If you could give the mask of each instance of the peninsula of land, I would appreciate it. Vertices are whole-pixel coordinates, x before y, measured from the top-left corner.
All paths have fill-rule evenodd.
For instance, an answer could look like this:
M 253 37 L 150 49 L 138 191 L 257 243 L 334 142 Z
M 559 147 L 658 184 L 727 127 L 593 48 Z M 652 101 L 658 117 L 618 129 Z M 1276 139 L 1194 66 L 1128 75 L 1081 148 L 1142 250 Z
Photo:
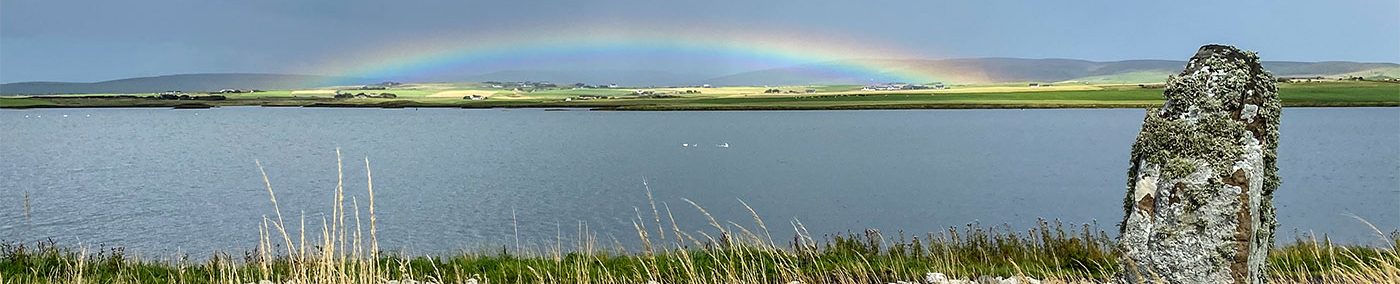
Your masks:
M 802 110 L 845 109 L 954 109 L 997 108 L 1141 108 L 1161 104 L 1163 83 L 1126 84 L 1097 84 L 1077 82 L 1042 83 L 1012 83 L 969 85 L 919 84 L 748 86 L 709 86 L 635 87 L 611 85 L 560 85 L 544 82 L 403 83 L 385 82 L 371 85 L 335 86 L 311 89 L 265 90 L 228 89 L 217 91 L 189 92 L 21 95 L 0 97 L 0 108 L 207 108 L 231 106 L 400 108 L 585 108 L 598 110 Z M 1400 106 L 1400 83 L 1392 80 L 1332 79 L 1289 79 L 1279 83 L 1279 95 L 1284 107 L 1357 107 Z

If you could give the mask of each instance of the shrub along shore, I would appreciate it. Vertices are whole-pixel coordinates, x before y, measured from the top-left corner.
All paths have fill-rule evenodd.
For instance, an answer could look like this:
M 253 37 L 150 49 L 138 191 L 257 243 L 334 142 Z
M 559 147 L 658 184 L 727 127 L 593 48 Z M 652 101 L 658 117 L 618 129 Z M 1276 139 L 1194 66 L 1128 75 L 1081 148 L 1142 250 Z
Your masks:
M 678 240 L 664 247 L 653 241 L 651 250 L 631 251 L 600 249 L 589 251 L 565 251 L 558 246 L 515 251 L 508 249 L 415 257 L 395 253 L 369 252 L 360 238 L 326 246 L 324 242 L 287 247 L 275 238 L 264 240 L 266 249 L 234 255 L 219 253 L 205 260 L 142 258 L 118 248 L 63 247 L 51 242 L 0 244 L 0 283 L 245 283 L 269 280 L 279 283 L 384 283 L 393 280 L 413 280 L 441 283 L 649 283 L 792 283 L 883 283 L 901 281 L 921 281 L 928 272 L 943 273 L 954 279 L 975 279 L 988 276 L 1025 277 L 1050 282 L 1106 282 L 1120 271 L 1111 241 L 1102 234 L 1046 223 L 1020 234 L 1002 230 L 971 227 L 903 239 L 870 232 L 835 236 L 815 243 L 799 243 L 776 247 L 756 235 L 739 238 L 721 233 L 716 240 L 687 245 Z M 1301 239 L 1273 250 L 1269 258 L 1271 281 L 1285 283 L 1388 283 L 1400 278 L 1400 256 L 1391 248 L 1334 245 L 1313 239 Z M 594 244 L 576 242 L 564 245 L 590 247 Z M 1392 235 L 1393 245 L 1400 245 L 1400 239 Z M 330 247 L 340 247 L 348 251 L 331 251 Z

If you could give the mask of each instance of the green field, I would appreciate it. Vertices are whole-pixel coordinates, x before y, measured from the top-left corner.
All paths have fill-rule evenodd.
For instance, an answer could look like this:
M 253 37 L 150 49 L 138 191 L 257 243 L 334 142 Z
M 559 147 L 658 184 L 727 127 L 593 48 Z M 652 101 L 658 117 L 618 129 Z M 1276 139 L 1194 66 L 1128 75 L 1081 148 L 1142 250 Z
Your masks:
M 657 233 L 668 228 L 650 232 L 651 247 L 638 250 L 608 249 L 604 245 L 576 239 L 529 247 L 501 247 L 430 256 L 419 256 L 388 252 L 376 254 L 365 251 L 365 235 L 348 232 L 354 245 L 312 238 L 320 244 L 341 245 L 350 250 L 329 252 L 318 248 L 287 253 L 280 235 L 263 240 L 264 250 L 233 254 L 219 254 L 208 260 L 194 260 L 181 256 L 151 257 L 117 248 L 65 247 L 51 242 L 0 244 L 0 283 L 256 283 L 267 278 L 277 283 L 375 283 L 409 279 L 439 283 L 642 283 L 792 283 L 885 283 L 923 280 L 926 273 L 936 272 L 960 279 L 975 279 L 982 276 L 1027 277 L 1051 283 L 1104 283 L 1121 271 L 1113 241 L 1103 232 L 1044 222 L 1041 226 L 1017 233 L 1009 228 L 966 227 L 919 235 L 885 234 L 875 231 L 829 235 L 810 244 L 781 244 L 795 239 L 771 240 L 762 231 L 748 232 L 743 227 L 715 234 L 733 239 L 702 239 L 693 242 L 662 239 Z M 1300 239 L 1271 250 L 1266 276 L 1273 283 L 1384 283 L 1399 276 L 1400 257 L 1392 247 L 1344 246 L 1313 239 Z M 688 233 L 674 230 L 668 236 Z
M 493 89 L 470 83 L 408 84 L 384 90 L 344 90 L 351 93 L 394 93 L 398 98 L 363 98 L 333 99 L 335 89 L 311 90 L 281 90 L 253 93 L 228 94 L 226 100 L 213 101 L 193 100 L 161 100 L 145 98 L 119 98 L 114 94 L 93 94 L 80 97 L 66 96 L 10 97 L 0 98 L 0 108 L 131 107 L 299 106 L 310 107 L 460 107 L 466 108 L 529 107 L 547 108 L 570 107 L 610 110 L 742 110 L 980 108 L 1140 108 L 1162 103 L 1162 89 L 1120 84 L 1111 85 L 1069 84 L 1046 87 L 1029 87 L 1019 84 L 981 85 L 961 85 L 939 90 L 863 91 L 857 86 L 794 86 L 760 87 L 597 89 L 558 88 L 529 90 Z M 1285 106 L 1400 106 L 1400 84 L 1368 81 L 1324 81 L 1324 82 L 1280 83 L 1280 98 Z M 462 99 L 470 94 L 490 97 L 479 101 Z M 661 97 L 638 95 L 643 90 Z M 769 89 L 783 91 L 777 94 L 763 93 Z M 132 94 L 146 97 L 152 94 Z

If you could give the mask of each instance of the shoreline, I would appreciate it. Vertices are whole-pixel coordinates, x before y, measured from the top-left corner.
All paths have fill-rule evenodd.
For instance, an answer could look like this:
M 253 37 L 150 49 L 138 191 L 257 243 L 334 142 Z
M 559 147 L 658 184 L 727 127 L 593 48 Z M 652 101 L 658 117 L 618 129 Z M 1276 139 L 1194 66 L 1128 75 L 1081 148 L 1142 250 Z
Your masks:
M 721 239 L 668 240 L 652 234 L 662 233 L 698 237 L 661 227 L 639 235 L 649 241 L 645 247 L 632 249 L 603 247 L 589 239 L 574 239 L 523 247 L 503 245 L 448 253 L 416 254 L 380 247 L 360 231 L 338 231 L 350 240 L 340 240 L 324 235 L 316 241 L 349 251 L 303 250 L 306 244 L 287 239 L 285 248 L 276 231 L 264 231 L 256 249 L 242 252 L 213 252 L 206 258 L 191 258 L 189 254 L 158 256 L 106 245 L 60 244 L 51 239 L 32 242 L 0 242 L 0 276 L 26 281 L 87 279 L 101 281 L 132 281 L 144 283 L 216 283 L 222 280 L 272 279 L 376 279 L 375 284 L 394 279 L 435 279 L 444 283 L 473 283 L 468 278 L 488 283 L 543 283 L 556 282 L 645 283 L 659 280 L 668 283 L 711 282 L 740 278 L 769 280 L 765 282 L 823 283 L 822 279 L 881 283 L 922 279 L 933 273 L 953 279 L 977 279 L 1000 276 L 1022 277 L 1057 282 L 1110 282 L 1122 271 L 1114 239 L 1095 229 L 1041 220 L 1040 225 L 1024 230 L 972 227 L 911 235 L 912 239 L 871 230 L 818 237 L 798 234 L 787 245 L 776 242 L 762 231 L 719 231 Z M 1366 282 L 1393 277 L 1393 266 L 1400 262 L 1394 247 L 1338 244 L 1318 238 L 1296 238 L 1271 249 L 1266 277 L 1280 282 L 1349 283 Z M 1400 244 L 1400 235 L 1391 234 L 1388 241 Z M 539 272 L 553 276 L 539 279 Z M 701 271 L 722 272 L 711 276 Z
M 1093 85 L 1094 90 L 1026 88 L 1022 90 L 1007 90 L 1002 87 L 973 87 L 951 90 L 864 92 L 843 90 L 815 93 L 787 94 L 769 94 L 743 88 L 660 96 L 650 95 L 654 90 L 637 90 L 637 95 L 602 95 L 574 90 L 547 90 L 501 99 L 452 98 L 434 97 L 436 93 L 415 88 L 389 89 L 395 96 L 337 98 L 329 95 L 306 96 L 294 90 L 228 94 L 212 93 L 195 93 L 179 97 L 144 94 L 60 94 L 25 96 L 0 96 L 0 109 L 61 108 L 165 108 L 194 109 L 235 106 L 345 108 L 545 108 L 578 108 L 613 111 L 732 111 L 755 110 L 869 110 L 900 109 L 984 109 L 1147 108 L 1161 105 L 1164 89 L 1115 85 Z M 1328 82 L 1324 83 L 1285 83 L 1280 86 L 1278 98 L 1285 107 L 1400 107 L 1400 84 L 1373 82 Z
M 183 109 L 205 109 L 227 107 L 311 108 L 347 108 L 380 109 L 425 108 L 456 109 L 579 109 L 593 111 L 784 111 L 807 110 L 906 110 L 929 109 L 1141 109 L 1161 106 L 1161 104 L 1141 103 L 1108 104 L 1096 103 L 1013 103 L 1003 104 L 979 103 L 882 104 L 862 104 L 819 106 L 793 105 L 730 105 L 640 104 L 636 105 L 576 104 L 556 104 L 552 103 L 488 105 L 458 104 L 444 104 L 394 101 L 369 104 L 347 103 L 275 104 L 245 104 L 241 103 L 223 104 L 190 103 L 168 104 L 92 104 L 70 105 L 0 105 L 0 109 L 24 110 L 29 109 L 91 109 L 116 108 Z M 1311 102 L 1283 103 L 1284 108 L 1307 108 L 1330 107 L 1344 108 L 1355 107 L 1400 107 L 1400 101 L 1392 102 Z
M 637 229 L 645 245 L 636 248 L 610 247 L 589 238 L 565 239 L 527 246 L 502 244 L 452 252 L 420 254 L 378 246 L 378 241 L 363 233 L 358 218 L 356 223 L 338 223 L 329 236 L 304 227 L 294 232 L 261 231 L 256 248 L 241 252 L 213 252 L 203 259 L 186 253 L 169 256 L 151 255 L 117 246 L 85 244 L 60 244 L 51 239 L 30 242 L 0 241 L 0 276 L 34 281 L 83 279 L 153 283 L 188 282 L 192 279 L 297 279 L 301 277 L 345 279 L 435 279 L 449 283 L 471 279 L 503 283 L 592 281 L 606 283 L 645 283 L 648 279 L 674 283 L 723 281 L 734 277 L 819 283 L 824 279 L 882 283 L 923 278 L 933 272 L 956 278 L 975 279 L 990 276 L 1018 276 L 1057 282 L 1109 282 L 1123 270 L 1118 263 L 1117 240 L 1096 227 L 1045 221 L 1024 230 L 998 227 L 949 227 L 946 231 L 907 235 L 870 230 L 817 236 L 798 233 L 784 245 L 766 232 L 760 220 L 753 228 L 718 229 L 719 239 L 664 227 Z M 1295 236 L 1294 240 L 1281 242 L 1270 251 L 1267 275 L 1273 281 L 1329 280 L 1320 283 L 1343 283 L 1387 278 L 1400 259 L 1392 245 L 1341 245 L 1324 238 Z M 308 233 L 322 236 L 312 241 L 346 250 L 304 250 L 314 244 L 280 239 Z M 1400 232 L 1385 236 L 1387 243 L 1400 244 Z M 556 276 L 545 279 L 535 277 L 542 271 Z M 627 269 L 650 266 L 649 273 Z M 665 235 L 686 236 L 688 240 L 660 237 Z M 707 276 L 699 271 L 720 271 L 724 273 Z M 747 263 L 747 269 L 733 269 L 736 263 Z M 85 261 L 87 268 L 70 266 Z M 316 267 L 335 268 L 323 271 Z

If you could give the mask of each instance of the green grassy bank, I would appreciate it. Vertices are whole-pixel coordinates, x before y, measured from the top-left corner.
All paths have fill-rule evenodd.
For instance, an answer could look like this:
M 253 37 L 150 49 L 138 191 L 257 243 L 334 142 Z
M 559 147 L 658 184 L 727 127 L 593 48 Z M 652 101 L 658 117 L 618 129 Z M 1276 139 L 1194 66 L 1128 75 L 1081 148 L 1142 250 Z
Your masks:
M 195 261 L 185 256 L 144 256 L 118 248 L 62 245 L 50 242 L 26 243 L 0 242 L 0 284 L 17 283 L 256 283 L 264 279 L 280 283 L 378 283 L 408 279 L 445 283 L 680 283 L 878 283 L 922 280 L 930 271 L 970 280 L 982 276 L 1029 277 L 1053 283 L 1105 281 L 1120 271 L 1113 239 L 1093 225 L 1071 226 L 1041 220 L 1038 226 L 1021 231 L 1006 226 L 992 227 L 969 225 L 937 232 L 913 234 L 873 231 L 822 235 L 812 234 L 798 220 L 772 226 L 745 204 L 751 220 L 717 221 L 702 207 L 690 202 L 691 210 L 678 210 L 652 199 L 650 187 L 646 187 L 647 204 L 639 207 L 632 221 L 636 246 L 629 247 L 602 239 L 582 225 L 575 239 L 566 240 L 556 235 L 553 242 L 424 256 L 408 255 L 380 247 L 372 172 L 366 159 L 367 199 L 347 198 L 342 181 L 331 191 L 332 207 L 320 224 L 306 224 L 305 216 L 285 222 L 270 181 L 263 175 L 271 208 L 257 229 L 256 249 L 236 254 L 218 253 Z M 1380 246 L 1339 246 L 1315 239 L 1297 239 L 1270 251 L 1268 277 L 1275 282 L 1338 283 L 1381 283 L 1400 279 L 1400 232 L 1383 236 L 1376 230 L 1377 237 L 1386 241 Z M 705 216 L 709 229 L 683 231 L 673 216 L 689 212 Z M 794 236 L 777 236 L 770 234 L 770 226 L 792 227 Z
M 710 93 L 676 95 L 661 98 L 629 95 L 623 90 L 552 90 L 496 96 L 486 100 L 466 100 L 459 97 L 441 97 L 433 94 L 471 91 L 450 91 L 434 92 L 415 89 L 384 90 L 404 95 L 394 98 L 367 98 L 335 99 L 324 93 L 317 95 L 297 95 L 298 91 L 275 91 L 263 93 L 229 95 L 226 100 L 165 100 L 97 95 L 79 96 L 0 97 L 0 108 L 86 108 L 109 107 L 163 107 L 196 108 L 229 106 L 352 107 L 381 108 L 425 107 L 466 108 L 588 108 L 606 110 L 809 110 L 832 109 L 929 109 L 952 108 L 1140 108 L 1160 104 L 1162 100 L 1162 89 L 1129 85 L 1082 85 L 1075 86 L 1036 88 L 993 86 L 970 87 L 962 89 L 893 91 L 861 91 L 848 88 L 827 88 L 809 87 L 814 93 L 765 94 L 761 88 L 741 87 L 702 89 Z M 1280 98 L 1285 106 L 1299 107 L 1400 106 L 1400 83 L 1353 81 L 1280 83 Z M 572 99 L 606 91 L 610 98 Z M 665 88 L 657 91 L 679 91 Z
M 0 245 L 0 283 L 248 283 L 266 279 L 304 283 L 377 283 L 397 278 L 446 283 L 469 283 L 471 278 L 483 283 L 708 283 L 877 283 L 922 280 L 928 272 L 939 272 L 955 278 L 972 279 L 986 275 L 1031 277 L 1052 282 L 1103 281 L 1119 271 L 1110 239 L 1087 228 L 1066 228 L 1046 222 L 1042 226 L 1018 233 L 1003 229 L 968 227 L 917 236 L 885 235 L 875 231 L 831 236 L 810 244 L 801 236 L 783 241 L 788 245 L 775 245 L 756 232 L 723 232 L 692 243 L 686 232 L 677 232 L 686 240 L 670 242 L 652 234 L 652 248 L 636 251 L 605 249 L 578 250 L 593 246 L 585 240 L 520 251 L 511 248 L 416 257 L 392 253 L 369 253 L 354 233 L 345 252 L 326 250 L 337 243 L 304 247 L 295 245 L 289 255 L 278 238 L 266 240 L 267 250 L 231 255 L 222 253 L 206 260 L 193 261 L 181 258 L 147 259 L 119 249 L 78 249 L 49 243 Z M 1274 282 L 1347 283 L 1380 283 L 1400 279 L 1400 258 L 1393 248 L 1338 246 L 1302 239 L 1276 249 L 1270 255 L 1270 277 Z

